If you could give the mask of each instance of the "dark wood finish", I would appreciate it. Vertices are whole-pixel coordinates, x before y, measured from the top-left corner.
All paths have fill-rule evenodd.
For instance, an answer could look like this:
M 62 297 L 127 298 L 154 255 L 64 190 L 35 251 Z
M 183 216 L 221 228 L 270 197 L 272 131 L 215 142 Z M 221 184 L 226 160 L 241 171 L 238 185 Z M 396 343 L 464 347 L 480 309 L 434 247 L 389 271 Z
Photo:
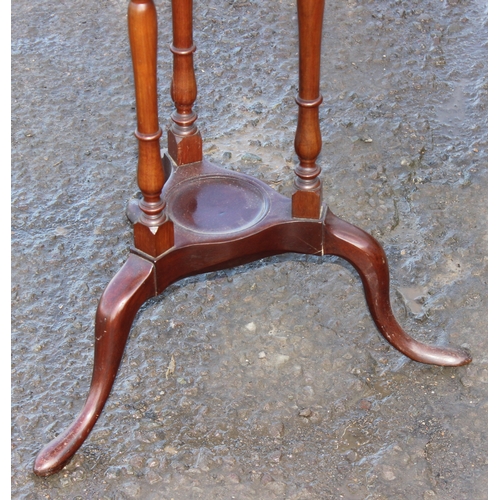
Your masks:
M 172 14 L 173 42 L 170 48 L 173 54 L 173 76 L 171 86 L 171 97 L 177 108 L 171 117 L 172 123 L 168 132 L 168 152 L 178 166 L 202 160 L 202 142 L 201 135 L 195 124 L 198 115 L 192 110 L 197 94 L 197 89 L 193 61 L 193 55 L 197 47 L 193 44 L 192 25 L 192 0 L 172 0 Z
M 415 340 L 405 333 L 394 317 L 390 304 L 388 263 L 381 245 L 367 233 L 335 216 L 321 201 L 321 187 L 316 159 L 321 149 L 318 112 L 321 96 L 319 92 L 319 54 L 324 1 L 299 0 L 300 58 L 299 119 L 295 144 L 300 161 L 297 171 L 296 191 L 290 200 L 257 179 L 218 167 L 201 158 L 201 139 L 194 124 L 196 117 L 192 109 L 197 92 L 192 68 L 191 0 L 173 0 L 174 34 L 174 76 L 172 95 L 176 106 L 169 138 L 169 153 L 160 160 L 158 116 L 156 106 L 156 12 L 152 0 L 130 0 L 129 21 L 137 100 L 139 155 L 138 177 L 143 199 L 138 203 L 130 203 L 127 213 L 134 225 L 135 244 L 126 263 L 105 290 L 98 307 L 96 317 L 94 370 L 88 397 L 79 415 L 70 427 L 45 447 L 35 460 L 34 473 L 46 477 L 64 467 L 86 439 L 104 407 L 118 370 L 133 319 L 142 303 L 184 277 L 251 262 L 268 256 L 291 252 L 318 255 L 336 255 L 350 262 L 360 275 L 369 309 L 379 331 L 391 345 L 410 358 L 418 362 L 443 366 L 460 366 L 472 362 L 469 353 L 463 349 L 429 346 Z M 200 149 L 184 145 L 186 139 L 200 142 Z M 191 158 L 186 162 L 179 162 L 179 158 Z
M 118 370 L 132 323 L 139 308 L 146 300 L 155 295 L 154 264 L 132 253 L 122 268 L 105 289 L 96 312 L 94 369 L 89 392 L 85 405 L 76 419 L 65 431 L 43 448 L 35 460 L 34 471 L 38 476 L 48 476 L 60 470 L 72 457 L 87 437 L 98 418 L 108 397 Z
M 319 121 L 319 106 L 323 100 L 320 91 L 320 66 L 322 27 L 324 8 L 324 0 L 298 0 L 299 50 L 299 91 L 296 101 L 299 107 L 297 128 L 295 138 L 295 150 L 300 162 L 295 169 L 295 191 L 292 196 L 292 216 L 296 218 L 319 218 L 322 202 L 322 188 L 319 176 L 321 169 L 315 162 L 321 150 L 322 142 Z
M 165 202 L 160 195 L 166 179 L 161 159 L 159 140 L 162 134 L 158 119 L 157 92 L 157 23 L 156 8 L 152 0 L 131 0 L 128 9 L 128 18 L 129 34 L 134 74 L 136 97 L 137 121 L 138 125 L 135 134 L 139 142 L 138 184 L 143 196 L 139 204 L 141 211 L 140 215 L 134 226 L 134 241 L 136 247 L 153 256 L 161 255 L 173 245 L 173 226 L 164 213 Z
M 415 340 L 405 333 L 394 317 L 391 306 L 389 290 L 390 282 L 388 262 L 384 251 L 378 242 L 369 234 L 333 215 L 329 209 L 325 221 L 325 228 L 324 253 L 341 257 L 351 263 L 359 273 L 363 284 L 367 303 L 373 319 L 379 331 L 391 345 L 411 359 L 423 363 L 442 366 L 460 366 L 470 363 L 472 359 L 467 351 L 459 348 L 451 348 L 428 346 Z

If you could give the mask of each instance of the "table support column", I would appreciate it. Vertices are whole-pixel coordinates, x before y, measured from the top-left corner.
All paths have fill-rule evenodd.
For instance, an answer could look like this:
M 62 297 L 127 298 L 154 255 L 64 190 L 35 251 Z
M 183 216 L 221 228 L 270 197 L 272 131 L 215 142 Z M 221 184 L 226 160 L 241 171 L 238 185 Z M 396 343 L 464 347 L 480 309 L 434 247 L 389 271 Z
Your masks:
M 172 0 L 172 14 L 173 42 L 170 48 L 173 54 L 173 74 L 171 86 L 171 96 L 177 110 L 171 116 L 172 123 L 168 131 L 168 152 L 177 165 L 183 165 L 202 160 L 202 137 L 195 124 L 198 115 L 192 110 L 197 94 L 197 89 L 193 61 L 193 54 L 197 48 L 193 42 L 192 11 L 193 7 L 192 0 Z
M 295 169 L 295 191 L 292 196 L 292 217 L 297 218 L 305 218 L 316 219 L 320 218 L 322 199 L 322 188 L 319 176 L 321 169 L 316 163 L 322 144 L 319 122 L 319 106 L 323 100 L 319 89 L 322 27 L 324 8 L 324 0 L 297 0 L 299 35 L 299 91 L 296 101 L 299 107 L 297 128 L 295 138 L 295 150 L 300 162 Z
M 134 243 L 136 248 L 154 257 L 159 256 L 173 246 L 173 224 L 168 219 L 165 213 L 165 202 L 161 197 L 161 191 L 166 180 L 160 154 L 160 138 L 162 134 L 158 119 L 157 88 L 157 17 L 155 3 L 151 0 L 131 0 L 128 9 L 128 21 L 131 52 L 133 65 L 136 97 L 137 121 L 138 125 L 135 134 L 139 142 L 138 184 L 143 196 L 139 204 L 141 211 L 138 219 L 134 225 Z

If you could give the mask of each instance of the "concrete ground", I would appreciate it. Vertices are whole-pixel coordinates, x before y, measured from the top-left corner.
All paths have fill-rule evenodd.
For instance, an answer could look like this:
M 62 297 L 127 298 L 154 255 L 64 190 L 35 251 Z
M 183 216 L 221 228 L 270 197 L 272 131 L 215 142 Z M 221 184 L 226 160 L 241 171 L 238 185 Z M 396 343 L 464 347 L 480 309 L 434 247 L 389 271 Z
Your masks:
M 427 343 L 465 346 L 472 352 L 473 364 L 459 368 L 432 367 L 408 360 L 384 341 L 370 319 L 358 275 L 346 262 L 331 257 L 281 256 L 233 269 L 182 280 L 139 311 L 111 396 L 92 433 L 66 468 L 49 478 L 35 477 L 31 468 L 38 450 L 71 422 L 86 398 L 93 362 L 93 319 L 100 294 L 128 256 L 133 234 L 124 212 L 128 199 L 137 194 L 134 90 L 128 43 L 125 0 L 60 2 L 18 0 L 12 4 L 12 422 L 11 489 L 15 499 L 330 499 L 481 500 L 487 498 L 487 8 L 486 0 L 327 0 L 323 36 L 321 125 L 324 144 L 320 158 L 325 200 L 335 214 L 373 234 L 384 246 L 390 264 L 394 313 L 412 336 Z M 196 70 L 199 94 L 196 106 L 206 156 L 218 164 L 256 176 L 288 196 L 292 191 L 297 81 L 296 4 L 290 0 L 195 0 Z M 160 121 L 166 129 L 173 108 L 169 96 L 171 68 L 170 2 L 156 2 L 160 23 L 159 57 Z M 172 355 L 177 363 L 174 374 L 167 373 Z

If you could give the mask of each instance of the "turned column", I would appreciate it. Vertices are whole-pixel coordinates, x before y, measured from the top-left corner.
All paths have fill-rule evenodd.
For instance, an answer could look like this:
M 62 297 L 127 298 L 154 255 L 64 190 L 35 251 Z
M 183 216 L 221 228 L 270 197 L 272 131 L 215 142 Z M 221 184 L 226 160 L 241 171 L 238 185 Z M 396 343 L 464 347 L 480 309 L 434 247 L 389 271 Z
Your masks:
M 197 48 L 193 42 L 192 11 L 193 5 L 191 0 L 172 0 L 172 16 L 173 42 L 170 47 L 173 54 L 173 74 L 171 86 L 171 96 L 176 108 L 171 117 L 172 123 L 168 131 L 168 148 L 169 154 L 178 166 L 202 160 L 202 137 L 195 124 L 198 115 L 192 110 L 197 94 L 197 89 L 193 61 L 193 54 Z
M 143 196 L 139 204 L 141 211 L 138 219 L 134 226 L 134 243 L 136 248 L 153 257 L 157 257 L 173 246 L 173 223 L 165 217 L 165 202 L 161 197 L 162 188 L 166 180 L 160 154 L 160 138 L 162 134 L 158 119 L 157 88 L 157 20 L 156 9 L 153 0 L 131 0 L 128 9 L 128 24 L 136 94 L 137 126 L 135 134 L 139 142 L 138 184 Z
M 320 217 L 322 198 L 322 188 L 319 176 L 321 169 L 316 163 L 322 144 L 319 122 L 319 106 L 323 100 L 319 90 L 320 79 L 321 40 L 324 5 L 324 0 L 297 0 L 299 33 L 299 91 L 296 101 L 299 107 L 297 128 L 295 138 L 295 150 L 300 162 L 295 169 L 295 191 L 292 196 L 292 217 L 297 218 L 303 218 L 316 219 Z

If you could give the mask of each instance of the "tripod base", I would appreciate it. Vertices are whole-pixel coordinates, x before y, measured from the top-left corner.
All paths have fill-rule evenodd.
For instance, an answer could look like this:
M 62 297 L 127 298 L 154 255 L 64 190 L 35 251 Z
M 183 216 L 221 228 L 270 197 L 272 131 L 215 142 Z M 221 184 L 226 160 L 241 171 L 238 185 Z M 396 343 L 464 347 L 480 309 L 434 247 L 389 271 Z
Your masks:
M 159 294 L 171 284 L 185 277 L 251 262 L 266 257 L 290 252 L 318 255 L 336 255 L 350 262 L 360 274 L 370 312 L 380 332 L 391 345 L 414 361 L 443 366 L 461 366 L 471 362 L 471 356 L 463 349 L 428 346 L 415 340 L 405 333 L 396 320 L 391 309 L 389 293 L 389 272 L 386 256 L 380 244 L 367 233 L 335 216 L 327 207 L 323 206 L 319 220 L 295 219 L 291 217 L 291 200 L 279 194 L 263 183 L 251 177 L 219 168 L 205 160 L 178 167 L 165 155 L 163 159 L 165 171 L 170 174 L 161 195 L 167 204 L 167 214 L 174 224 L 175 245 L 162 255 L 154 258 L 134 248 L 124 265 L 105 290 L 98 307 L 96 318 L 94 371 L 87 400 L 81 412 L 71 426 L 42 450 L 35 461 L 34 472 L 40 476 L 48 476 L 62 469 L 83 443 L 100 415 L 114 382 L 133 320 L 140 306 L 148 299 Z M 141 213 L 136 201 L 128 206 L 128 216 L 134 224 Z

